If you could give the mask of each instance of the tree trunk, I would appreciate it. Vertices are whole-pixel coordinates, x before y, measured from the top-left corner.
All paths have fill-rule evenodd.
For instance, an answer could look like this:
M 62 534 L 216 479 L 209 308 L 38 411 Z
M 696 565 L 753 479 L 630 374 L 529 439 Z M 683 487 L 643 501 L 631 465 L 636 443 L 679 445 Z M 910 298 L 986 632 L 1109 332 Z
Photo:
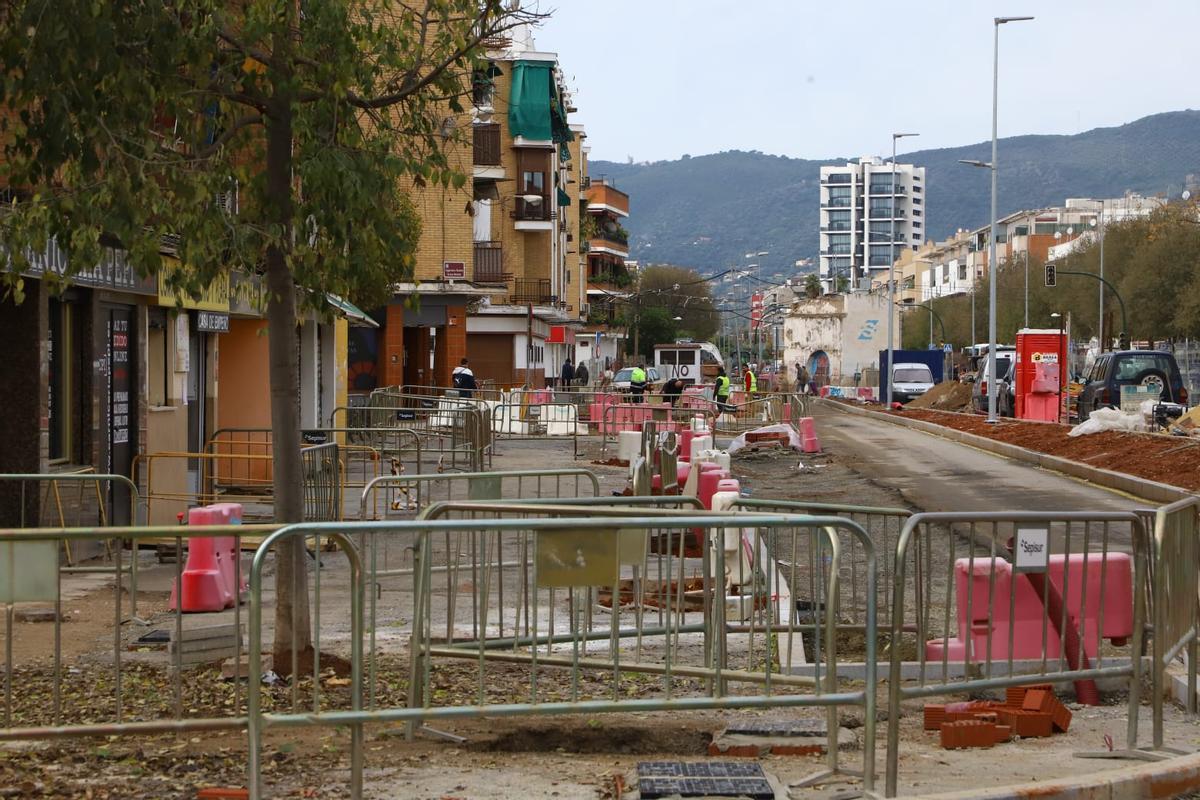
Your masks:
M 280 243 L 268 248 L 266 255 L 266 273 L 268 293 L 269 368 L 272 430 L 272 455 L 275 522 L 303 522 L 303 477 L 300 457 L 299 370 L 298 359 L 296 287 L 288 265 L 286 248 L 291 240 L 292 192 L 291 172 L 293 119 L 290 103 L 277 95 L 268 114 L 266 159 L 268 214 L 281 232 Z M 292 649 L 302 652 L 310 648 L 312 639 L 307 584 L 306 555 L 303 536 L 295 536 L 276 547 L 276 601 L 274 650 L 276 667 L 290 670 Z

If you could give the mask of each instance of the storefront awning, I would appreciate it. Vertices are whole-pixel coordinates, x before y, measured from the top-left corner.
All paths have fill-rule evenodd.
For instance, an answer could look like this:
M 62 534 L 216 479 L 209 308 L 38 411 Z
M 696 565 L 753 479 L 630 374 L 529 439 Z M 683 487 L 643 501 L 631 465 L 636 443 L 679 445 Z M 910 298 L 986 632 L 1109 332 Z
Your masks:
M 353 304 L 331 293 L 326 293 L 326 299 L 335 309 L 337 313 L 347 319 L 350 323 L 365 327 L 380 328 L 379 323 Z

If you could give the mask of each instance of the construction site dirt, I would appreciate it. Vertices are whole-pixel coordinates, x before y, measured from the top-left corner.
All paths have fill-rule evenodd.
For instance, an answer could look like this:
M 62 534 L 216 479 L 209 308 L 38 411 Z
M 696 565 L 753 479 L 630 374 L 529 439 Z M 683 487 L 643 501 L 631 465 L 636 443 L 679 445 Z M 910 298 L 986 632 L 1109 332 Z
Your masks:
M 406 742 L 396 726 L 372 725 L 367 731 L 367 797 L 462 798 L 615 798 L 641 761 L 650 759 L 703 760 L 715 734 L 741 720 L 823 719 L 821 709 L 624 713 L 525 719 L 448 720 L 433 726 L 465 739 L 455 743 L 425 736 Z M 0 797 L 111 798 L 193 798 L 202 786 L 245 786 L 245 734 L 229 732 L 202 735 L 0 744 Z M 946 751 L 922 727 L 922 704 L 904 704 L 901 734 L 901 793 L 961 789 L 1085 773 L 1096 764 L 1071 759 L 1073 751 L 1103 749 L 1106 736 L 1124 731 L 1124 705 L 1078 708 L 1070 733 L 1054 739 L 1004 744 L 991 751 Z M 802 454 L 780 449 L 763 450 L 732 460 L 732 471 L 752 498 L 912 508 L 897 489 L 876 478 L 830 437 L 822 454 Z M 65 610 L 74 620 L 63 628 L 65 670 L 69 675 L 64 701 L 64 720 L 84 721 L 111 696 L 111 606 L 102 603 L 113 591 L 96 576 L 73 576 L 68 581 L 81 587 Z M 273 730 L 267 734 L 264 775 L 269 797 L 346 797 L 349 738 L 346 729 Z M 44 724 L 36 709 L 50 706 L 46 623 L 16 623 L 16 682 L 21 695 L 19 711 Z M 623 489 L 629 469 L 596 465 L 573 459 L 570 443 L 506 442 L 496 460 L 496 470 L 585 466 L 597 473 L 604 496 Z M 189 671 L 183 701 L 188 716 L 228 713 L 244 701 L 213 667 Z M 346 570 L 342 555 L 323 555 L 329 571 L 322 589 L 321 642 L 343 656 L 348 593 L 338 588 Z M 137 698 L 131 714 L 167 714 L 173 702 L 169 671 L 162 657 L 160 665 L 132 664 L 127 679 Z M 408 657 L 406 641 L 383 630 L 377 702 L 382 706 L 403 706 L 407 697 Z M 441 704 L 473 702 L 481 686 L 471 665 L 438 661 L 430 680 Z M 485 674 L 486 698 L 494 702 L 520 698 L 528 691 L 528 673 L 518 665 L 489 664 Z M 784 787 L 821 768 L 819 756 L 763 757 L 763 767 Z M 169 580 L 154 582 L 150 570 L 173 575 L 174 565 L 151 567 L 144 557 L 147 570 L 140 599 L 157 626 L 163 624 Z M 542 671 L 538 683 L 547 698 L 570 697 L 570 671 Z M 1195 725 L 1173 710 L 1168 715 L 1168 744 L 1185 745 L 1195 736 Z M 610 672 L 583 673 L 580 697 L 611 697 Z M 661 679 L 647 675 L 635 680 L 624 675 L 620 688 L 634 698 L 660 692 Z M 332 707 L 344 707 L 349 691 L 332 672 L 321 675 L 322 693 Z M 809 790 L 792 789 L 794 798 L 828 798 L 848 788 L 836 779 Z M 838 646 L 840 659 L 855 660 L 862 651 L 861 635 L 849 631 Z M 292 690 L 282 682 L 265 691 L 269 708 L 287 708 Z M 852 730 L 862 725 L 860 710 L 844 709 L 841 724 Z M 311 699 L 311 677 L 299 681 L 301 707 Z M 102 613 L 87 622 L 79 618 L 90 602 Z M 674 688 L 682 697 L 697 688 L 678 678 Z M 273 575 L 267 575 L 264 601 L 273 603 Z M 860 755 L 846 752 L 842 762 L 855 767 Z M 385 593 L 380 608 L 396 602 L 394 591 Z M 401 623 L 409 615 L 394 613 L 387 617 Z M 820 424 L 838 425 L 836 416 Z
M 894 413 L 1019 446 L 1038 452 L 1073 460 L 1098 468 L 1111 470 L 1196 491 L 1200 489 L 1200 441 L 1187 437 L 1107 431 L 1074 437 L 1067 436 L 1072 426 L 1058 424 L 1005 419 L 990 425 L 982 415 L 955 413 L 907 407 Z

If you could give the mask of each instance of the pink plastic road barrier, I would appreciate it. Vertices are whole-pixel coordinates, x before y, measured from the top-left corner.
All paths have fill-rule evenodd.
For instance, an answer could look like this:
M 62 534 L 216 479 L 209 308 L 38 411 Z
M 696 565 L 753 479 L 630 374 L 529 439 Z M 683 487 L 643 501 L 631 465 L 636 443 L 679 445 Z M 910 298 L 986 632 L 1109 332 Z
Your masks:
M 801 439 L 802 451 L 806 453 L 814 453 L 822 451 L 815 429 L 815 423 L 812 417 L 802 417 L 799 421 L 798 427 Z
M 1026 575 L 1016 575 L 1016 597 L 1012 604 L 1014 575 L 1008 560 L 996 558 L 995 567 L 992 627 L 988 628 L 988 610 L 991 558 L 975 558 L 968 590 L 969 559 L 957 559 L 955 566 L 958 636 L 949 640 L 946 649 L 949 662 L 982 661 L 987 658 L 990 638 L 992 660 L 1007 659 L 1010 626 L 1013 640 L 1012 657 L 1019 660 L 1040 660 L 1042 656 L 1043 622 L 1047 619 L 1040 596 Z M 1106 566 L 1103 554 L 1087 554 L 1085 578 L 1084 553 L 1069 556 L 1066 604 L 1067 625 L 1079 629 L 1081 612 L 1085 655 L 1095 659 L 1100 638 L 1107 638 L 1120 647 L 1133 632 L 1132 566 L 1130 554 L 1109 552 Z M 1051 555 L 1047 574 L 1056 592 L 1062 594 L 1065 556 Z M 1055 630 L 1060 620 L 1046 622 L 1046 659 L 1059 658 L 1062 641 Z M 944 639 L 926 642 L 926 660 L 942 660 Z M 971 607 L 972 621 L 966 620 L 968 601 Z M 1102 570 L 1105 594 L 1101 596 Z M 1012 620 L 1009 614 L 1010 602 L 1013 606 Z M 1085 580 L 1087 593 L 1083 594 Z
M 179 596 L 182 610 L 187 613 L 219 611 L 233 606 L 240 598 L 246 587 L 245 579 L 239 588 L 237 564 L 239 556 L 236 537 L 188 537 L 188 560 L 181 579 L 182 590 L 178 593 L 173 585 L 169 606 L 172 611 Z M 225 503 L 189 509 L 188 525 L 195 526 L 241 524 L 243 510 L 241 504 Z

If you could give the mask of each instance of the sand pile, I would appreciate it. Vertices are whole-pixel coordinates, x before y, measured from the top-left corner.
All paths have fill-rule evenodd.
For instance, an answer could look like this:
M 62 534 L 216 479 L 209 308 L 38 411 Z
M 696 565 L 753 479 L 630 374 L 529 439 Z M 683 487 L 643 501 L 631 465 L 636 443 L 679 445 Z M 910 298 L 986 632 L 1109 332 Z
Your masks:
M 956 381 L 946 381 L 936 385 L 923 395 L 907 404 L 906 408 L 924 408 L 956 411 L 970 408 L 972 395 L 970 384 L 963 383 Z

